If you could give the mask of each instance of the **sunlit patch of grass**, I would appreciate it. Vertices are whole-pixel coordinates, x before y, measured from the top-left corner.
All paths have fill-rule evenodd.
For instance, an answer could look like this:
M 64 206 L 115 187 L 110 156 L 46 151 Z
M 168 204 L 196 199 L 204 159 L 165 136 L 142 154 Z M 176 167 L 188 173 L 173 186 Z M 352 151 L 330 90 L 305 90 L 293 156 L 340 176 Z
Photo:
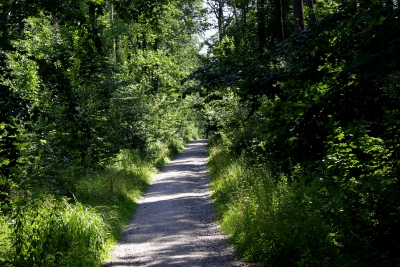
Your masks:
M 77 199 L 86 205 L 93 207 L 97 207 L 109 225 L 113 236 L 113 243 L 119 239 L 119 235 L 122 230 L 131 217 L 135 210 L 135 203 L 149 184 L 152 176 L 155 172 L 155 168 L 151 165 L 140 160 L 132 158 L 124 160 L 132 160 L 131 165 L 126 162 L 117 162 L 113 167 L 109 168 L 98 174 L 86 178 L 79 181 L 76 194 Z
M 11 233 L 11 221 L 10 217 L 6 216 L 1 216 L 0 214 L 0 266 L 4 265 L 10 255 L 10 249 L 12 246 L 11 237 L 10 239 Z
M 150 183 L 152 177 L 157 171 L 156 167 L 161 168 L 177 153 L 183 148 L 183 143 L 177 142 L 169 145 L 159 142 L 154 147 L 153 154 L 143 155 L 134 150 L 123 150 L 108 167 L 100 171 L 87 171 L 85 175 L 77 176 L 73 173 L 65 179 L 71 182 L 70 187 L 69 198 L 61 196 L 59 190 L 52 192 L 35 189 L 16 193 L 12 203 L 12 213 L 0 215 L 0 266 L 97 266 L 108 258 L 109 252 L 119 239 L 121 232 L 135 211 L 135 203 Z
M 52 195 L 44 194 L 30 196 L 30 195 L 19 196 L 14 203 L 15 208 L 10 221 L 10 230 L 7 234 L 8 239 L 12 246 L 8 248 L 3 264 L 5 266 L 97 266 L 103 260 L 105 253 L 107 239 L 109 234 L 108 227 L 103 218 L 95 209 L 87 207 L 78 202 L 71 203 L 66 199 L 56 199 Z
M 0 265 L 9 266 L 97 266 L 108 257 L 109 250 L 118 240 L 121 232 L 135 210 L 135 202 L 141 195 L 150 182 L 152 176 L 156 171 L 152 164 L 142 159 L 136 151 L 121 151 L 114 163 L 104 170 L 96 173 L 80 177 L 70 177 L 75 184 L 71 193 L 74 197 L 69 199 L 59 196 L 57 191 L 54 195 L 37 191 L 24 193 L 14 199 L 12 205 L 14 209 L 10 216 L 1 215 L 0 220 L 1 229 L 0 234 Z
M 152 163 L 159 171 L 173 158 L 185 148 L 186 141 L 182 139 L 171 140 L 162 142 L 163 141 L 158 140 L 151 144 L 147 152 L 147 157 L 148 162 Z

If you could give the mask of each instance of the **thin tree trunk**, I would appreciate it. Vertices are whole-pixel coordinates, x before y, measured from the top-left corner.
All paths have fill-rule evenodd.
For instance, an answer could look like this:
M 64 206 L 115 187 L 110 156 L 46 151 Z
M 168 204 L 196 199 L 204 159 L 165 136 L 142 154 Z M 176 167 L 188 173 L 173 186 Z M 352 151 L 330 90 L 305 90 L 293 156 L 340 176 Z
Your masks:
M 219 36 L 219 40 L 221 43 L 223 36 L 223 21 L 224 17 L 223 12 L 223 7 L 224 5 L 223 0 L 218 0 L 218 24 Z
M 314 8 L 313 0 L 306 0 L 306 4 L 309 9 L 309 21 L 312 23 L 316 23 L 317 21 Z
M 240 26 L 239 21 L 239 20 L 238 18 L 236 5 L 235 0 L 233 2 L 234 13 L 236 25 L 238 29 L 240 29 L 239 24 Z
M 58 26 L 58 20 L 57 13 L 55 12 L 58 12 L 54 10 L 52 13 L 52 18 L 54 30 L 55 35 L 56 39 L 57 39 L 59 31 Z
M 247 25 L 247 15 L 248 11 L 247 9 L 247 5 L 243 8 L 242 15 L 242 24 L 244 29 L 246 29 Z
M 293 9 L 294 19 L 294 31 L 297 33 L 304 29 L 304 20 L 303 5 L 302 0 L 292 0 Z
M 235 43 L 236 47 L 237 47 L 241 46 L 239 45 L 242 38 L 242 28 L 240 23 L 239 20 L 237 12 L 236 4 L 236 0 L 233 0 L 233 9 L 235 20 L 236 27 L 237 31 L 237 38 L 235 38 Z
M 8 23 L 10 11 L 10 7 L 8 7 L 9 3 L 9 0 L 4 0 L 4 6 L 7 6 L 4 9 L 4 13 L 2 19 L 2 36 L 3 38 L 7 38 L 9 34 L 9 27 Z
M 385 2 L 386 6 L 387 7 L 393 9 L 394 7 L 394 5 L 393 0 L 388 0 Z
M 274 0 L 275 8 L 276 22 L 277 38 L 279 42 L 283 42 L 285 38 L 284 31 L 283 17 L 283 13 L 282 0 Z
M 159 65 L 157 64 L 155 64 L 152 71 L 151 70 L 152 87 L 152 93 L 155 94 L 159 91 L 160 80 L 160 76 L 157 74 L 157 70 L 159 67 Z M 154 42 L 154 43 L 153 47 L 154 51 L 158 51 L 159 47 L 159 38 L 157 37 Z
M 112 40 L 112 53 L 114 60 L 115 62 L 116 60 L 116 41 L 114 37 Z M 113 27 L 114 24 L 114 9 L 113 4 L 110 4 L 110 9 L 111 23 Z
M 257 0 L 257 28 L 258 32 L 259 50 L 260 54 L 264 52 L 264 50 L 266 47 L 266 34 L 265 15 L 265 6 L 266 0 Z

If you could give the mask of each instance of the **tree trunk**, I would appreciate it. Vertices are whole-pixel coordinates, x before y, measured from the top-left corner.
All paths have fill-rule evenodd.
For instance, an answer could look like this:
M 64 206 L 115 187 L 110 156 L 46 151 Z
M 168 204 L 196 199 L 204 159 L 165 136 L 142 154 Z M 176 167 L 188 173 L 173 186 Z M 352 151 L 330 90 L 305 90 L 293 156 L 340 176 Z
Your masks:
M 233 9 L 235 20 L 235 24 L 237 31 L 237 35 L 236 33 L 237 38 L 235 38 L 235 46 L 238 47 L 240 46 L 240 42 L 242 39 L 242 29 L 241 24 L 240 24 L 238 15 L 237 10 L 236 4 L 235 1 L 237 0 L 233 0 Z
M 2 19 L 2 36 L 5 40 L 8 37 L 9 33 L 9 28 L 8 24 L 10 9 L 9 4 L 9 0 L 4 0 L 4 2 L 5 2 L 3 7 L 4 9 L 4 13 Z
M 394 5 L 393 0 L 388 0 L 385 2 L 386 6 L 387 7 L 391 9 L 395 8 L 394 7 Z
M 277 38 L 279 42 L 283 42 L 285 37 L 284 34 L 283 14 L 282 0 L 274 0 L 275 8 L 276 22 Z
M 152 93 L 155 94 L 159 91 L 160 83 L 160 77 L 157 73 L 159 66 L 158 64 L 155 64 L 152 71 L 151 72 L 152 90 Z M 153 47 L 154 51 L 158 51 L 159 47 L 159 37 L 156 37 L 154 43 Z
M 57 39 L 59 31 L 58 26 L 58 22 L 57 11 L 54 10 L 52 13 L 52 19 L 54 30 L 55 36 Z
M 263 53 L 266 47 L 266 34 L 265 15 L 265 8 L 266 0 L 257 0 L 257 28 L 258 32 L 259 50 L 260 54 Z
M 239 29 L 239 21 L 237 11 L 235 0 L 233 2 L 234 13 L 235 19 L 235 21 L 237 26 Z
M 314 8 L 313 0 L 306 0 L 306 4 L 309 9 L 309 21 L 312 23 L 316 23 L 317 21 L 315 13 Z
M 116 41 L 114 37 L 112 40 L 112 55 L 114 59 L 115 62 L 116 60 Z M 110 16 L 112 27 L 114 24 L 114 9 L 113 4 L 110 4 Z
M 304 29 L 304 20 L 303 5 L 302 0 L 292 0 L 293 9 L 294 19 L 294 31 L 297 33 Z
M 243 29 L 246 29 L 247 25 L 247 15 L 248 13 L 247 6 L 244 6 L 242 11 L 241 18 L 242 16 L 242 21 Z
M 354 11 L 354 13 L 355 15 L 358 11 L 358 4 L 357 0 L 350 0 L 351 7 Z
M 219 40 L 221 43 L 223 36 L 223 21 L 224 17 L 223 12 L 224 3 L 223 0 L 218 0 L 218 24 L 219 36 Z

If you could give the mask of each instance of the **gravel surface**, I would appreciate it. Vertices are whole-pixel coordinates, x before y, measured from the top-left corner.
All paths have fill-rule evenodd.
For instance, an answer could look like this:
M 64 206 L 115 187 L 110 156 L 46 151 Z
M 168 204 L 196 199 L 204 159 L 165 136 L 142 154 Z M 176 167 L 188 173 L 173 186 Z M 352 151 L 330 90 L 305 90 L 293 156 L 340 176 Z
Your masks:
M 207 157 L 206 148 L 207 140 L 197 140 L 189 143 L 184 151 L 166 166 L 154 179 L 152 184 L 148 189 L 146 193 L 137 203 L 137 211 L 122 234 L 120 242 L 112 253 L 112 260 L 103 266 L 115 267 L 138 266 L 160 267 L 177 266 L 193 267 L 202 266 L 206 267 L 251 266 L 237 260 L 232 248 L 228 246 L 227 237 L 221 233 L 215 220 L 213 207 L 211 201 L 209 187 L 209 174 L 207 168 Z

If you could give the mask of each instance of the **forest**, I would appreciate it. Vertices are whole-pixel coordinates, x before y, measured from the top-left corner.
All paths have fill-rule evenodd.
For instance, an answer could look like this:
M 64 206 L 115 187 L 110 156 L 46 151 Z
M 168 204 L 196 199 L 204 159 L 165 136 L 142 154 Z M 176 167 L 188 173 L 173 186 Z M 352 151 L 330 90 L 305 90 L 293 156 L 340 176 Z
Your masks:
M 400 223 L 399 136 L 400 27 L 398 2 L 393 0 L 205 0 L 0 0 L 0 82 L 0 266 L 97 266 L 106 259 L 109 249 L 117 242 L 121 231 L 134 211 L 135 201 L 150 182 L 151 176 L 193 139 L 208 138 L 212 196 L 218 220 L 240 257 L 263 266 L 400 266 Z
M 201 1 L 115 1 L 93 0 L 2 0 L 0 6 L 2 38 L 0 44 L 0 210 L 0 266 L 98 266 L 107 256 L 107 250 L 118 240 L 119 234 L 133 213 L 135 201 L 150 181 L 150 177 L 184 146 L 186 141 L 200 137 L 199 129 L 205 129 L 202 115 L 199 109 L 194 108 L 201 102 L 199 94 L 182 95 L 184 91 L 200 82 L 187 78 L 199 65 L 197 34 L 205 27 L 206 13 Z

